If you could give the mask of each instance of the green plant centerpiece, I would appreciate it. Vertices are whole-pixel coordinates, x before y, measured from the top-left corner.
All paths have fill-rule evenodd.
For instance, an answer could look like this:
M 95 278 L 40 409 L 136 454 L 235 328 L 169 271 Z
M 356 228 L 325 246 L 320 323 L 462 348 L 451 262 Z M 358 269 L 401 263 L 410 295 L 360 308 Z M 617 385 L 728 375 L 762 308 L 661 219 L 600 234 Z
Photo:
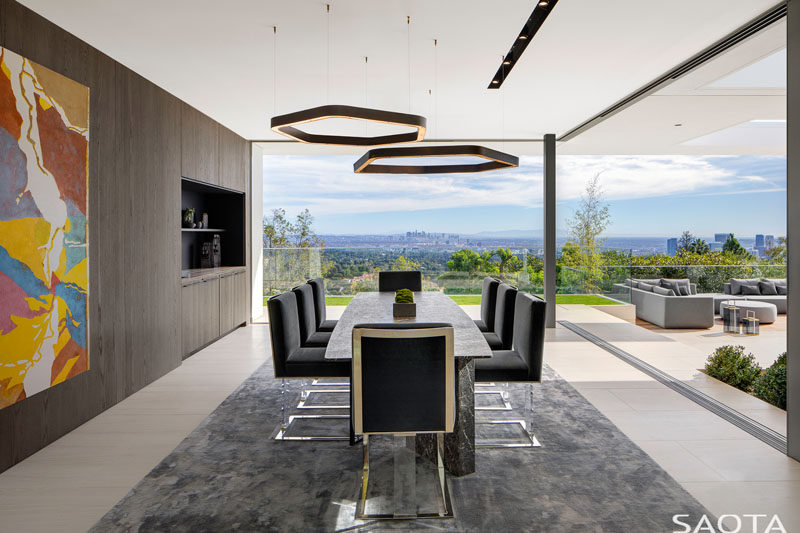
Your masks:
M 413 292 L 406 288 L 396 291 L 393 307 L 393 316 L 396 318 L 407 318 L 416 316 L 416 305 L 414 302 Z

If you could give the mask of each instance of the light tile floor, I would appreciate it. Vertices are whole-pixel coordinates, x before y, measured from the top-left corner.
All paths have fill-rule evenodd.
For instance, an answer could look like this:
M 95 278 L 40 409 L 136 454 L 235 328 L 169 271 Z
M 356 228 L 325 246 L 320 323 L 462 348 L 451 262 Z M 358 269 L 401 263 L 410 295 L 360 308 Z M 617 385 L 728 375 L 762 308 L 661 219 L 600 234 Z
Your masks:
M 238 330 L 185 361 L 182 366 L 0 475 L 0 531 L 85 531 L 142 478 L 269 356 L 268 328 L 262 324 Z M 562 327 L 548 331 L 545 360 L 701 502 L 716 514 L 778 514 L 788 531 L 800 530 L 800 465 L 676 393 Z M 558 306 L 558 318 L 575 322 L 605 320 L 582 306 Z M 337 319 L 344 307 L 328 308 L 329 318 Z M 473 317 L 479 313 L 477 306 L 464 306 Z

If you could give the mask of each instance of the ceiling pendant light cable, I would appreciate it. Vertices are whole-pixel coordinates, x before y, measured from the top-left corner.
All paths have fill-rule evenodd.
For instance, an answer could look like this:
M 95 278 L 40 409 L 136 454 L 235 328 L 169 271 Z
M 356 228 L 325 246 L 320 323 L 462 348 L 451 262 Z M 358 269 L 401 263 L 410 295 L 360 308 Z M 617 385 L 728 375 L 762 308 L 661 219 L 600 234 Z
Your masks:
M 273 102 L 273 115 L 270 121 L 271 130 L 299 142 L 318 144 L 326 144 L 356 146 L 371 146 L 422 141 L 425 135 L 427 124 L 426 118 L 418 115 L 388 111 L 345 105 L 336 105 L 328 104 L 278 116 L 274 115 L 276 106 Z M 368 136 L 366 125 L 364 136 L 317 134 L 299 129 L 303 124 L 320 120 L 346 118 L 413 128 L 413 132 Z M 328 31 L 328 49 L 327 70 L 330 71 L 330 29 L 331 19 L 330 4 L 326 4 Z M 410 32 L 408 37 L 409 57 L 409 111 L 410 109 Z M 326 84 L 326 101 L 330 95 L 330 77 L 328 72 Z M 365 103 L 366 101 L 366 69 L 367 59 L 365 56 Z M 277 91 L 275 84 L 273 90 L 273 98 Z M 276 28 L 274 27 L 275 41 L 277 44 Z M 406 21 L 410 26 L 410 16 Z M 277 57 L 274 51 L 275 56 L 274 65 Z
M 410 16 L 407 16 L 407 55 L 408 77 L 408 113 L 411 113 L 411 60 L 410 53 L 411 55 L 410 36 Z
M 277 26 L 273 26 L 273 92 L 273 115 L 277 114 L 277 108 L 276 104 L 277 100 Z
M 330 54 L 331 42 L 331 13 L 330 4 L 326 4 L 327 15 L 326 20 L 326 42 L 327 40 L 326 49 L 326 104 L 330 104 L 330 60 L 331 52 Z

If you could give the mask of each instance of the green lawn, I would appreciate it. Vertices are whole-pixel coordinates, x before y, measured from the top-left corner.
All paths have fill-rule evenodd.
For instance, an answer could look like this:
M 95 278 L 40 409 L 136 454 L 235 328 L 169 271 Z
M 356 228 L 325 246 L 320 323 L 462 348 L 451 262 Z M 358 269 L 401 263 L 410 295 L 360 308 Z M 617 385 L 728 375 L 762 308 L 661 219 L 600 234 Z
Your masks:
M 556 296 L 556 303 L 561 304 L 605 305 L 618 305 L 619 302 L 595 295 L 580 295 L 560 294 Z M 449 295 L 458 305 L 480 305 L 481 298 L 480 295 Z M 326 306 L 347 306 L 352 299 L 352 296 L 326 296 Z M 264 298 L 264 305 L 266 305 L 267 298 Z

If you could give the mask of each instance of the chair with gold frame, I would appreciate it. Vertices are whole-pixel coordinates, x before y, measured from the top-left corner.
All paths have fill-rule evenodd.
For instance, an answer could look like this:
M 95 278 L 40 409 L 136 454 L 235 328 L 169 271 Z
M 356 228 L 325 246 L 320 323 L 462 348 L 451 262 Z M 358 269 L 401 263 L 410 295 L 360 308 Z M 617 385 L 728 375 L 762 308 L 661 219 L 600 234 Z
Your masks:
M 355 434 L 363 436 L 363 455 L 362 486 L 356 513 L 358 519 L 424 518 L 451 518 L 453 513 L 442 460 L 444 435 L 453 431 L 455 418 L 455 373 L 452 325 L 441 323 L 385 323 L 356 325 L 353 330 L 352 389 L 352 415 Z M 390 434 L 395 436 L 395 477 L 394 510 L 390 513 L 365 513 L 370 470 L 369 455 L 370 435 Z M 438 512 L 418 513 L 415 492 L 416 454 L 404 439 L 419 434 L 437 434 L 436 464 L 438 479 L 437 498 L 441 498 Z M 405 471 L 398 470 L 398 461 L 406 464 Z

